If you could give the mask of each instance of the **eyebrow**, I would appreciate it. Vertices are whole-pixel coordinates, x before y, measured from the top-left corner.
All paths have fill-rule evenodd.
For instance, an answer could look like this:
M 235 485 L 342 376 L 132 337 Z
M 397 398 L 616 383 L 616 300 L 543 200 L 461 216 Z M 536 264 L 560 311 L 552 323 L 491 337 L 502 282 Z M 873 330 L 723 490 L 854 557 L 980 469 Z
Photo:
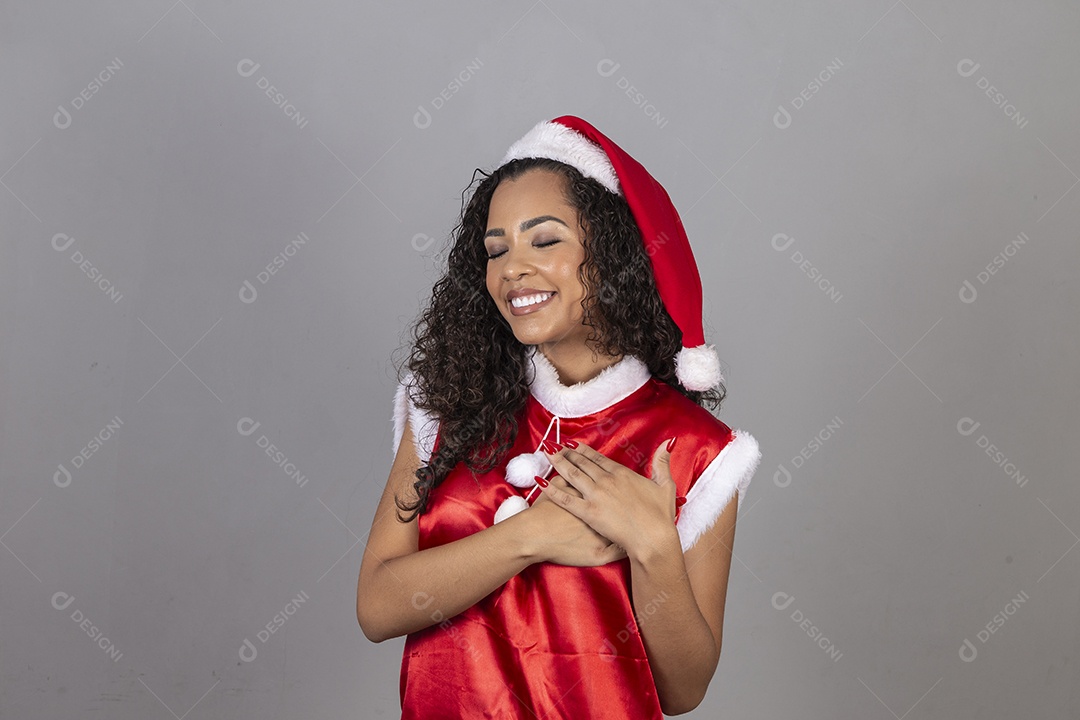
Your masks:
M 524 232 L 539 224 L 549 221 L 555 221 L 569 228 L 569 226 L 559 218 L 549 215 L 544 215 L 522 222 L 519 227 L 520 231 Z M 499 228 L 494 228 L 486 232 L 485 237 L 501 237 L 505 235 L 504 229 Z

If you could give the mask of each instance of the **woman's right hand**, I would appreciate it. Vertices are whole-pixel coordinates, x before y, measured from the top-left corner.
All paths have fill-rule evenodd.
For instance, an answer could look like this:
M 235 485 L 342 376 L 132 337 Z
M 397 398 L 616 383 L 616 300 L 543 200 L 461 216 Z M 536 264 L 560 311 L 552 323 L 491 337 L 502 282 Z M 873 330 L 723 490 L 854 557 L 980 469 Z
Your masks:
M 522 514 L 529 514 L 535 522 L 531 524 L 532 539 L 537 550 L 538 562 L 550 562 L 561 565 L 583 567 L 599 566 L 627 557 L 626 551 L 598 533 L 589 525 L 567 510 L 550 500 L 548 495 L 542 493 Z M 578 497 L 583 496 L 561 476 L 556 475 L 548 480 L 552 485 Z

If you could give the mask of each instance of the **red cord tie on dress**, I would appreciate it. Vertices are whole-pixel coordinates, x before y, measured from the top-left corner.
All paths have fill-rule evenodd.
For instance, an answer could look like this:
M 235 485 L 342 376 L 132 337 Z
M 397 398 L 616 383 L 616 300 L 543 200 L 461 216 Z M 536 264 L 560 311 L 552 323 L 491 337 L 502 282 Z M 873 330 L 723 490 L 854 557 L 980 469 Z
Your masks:
M 497 523 L 528 508 L 532 497 L 536 490 L 546 486 L 547 482 L 545 478 L 553 468 L 544 452 L 557 452 L 551 445 L 559 445 L 561 438 L 561 421 L 558 415 L 553 415 L 535 451 L 518 455 L 508 462 L 505 475 L 507 482 L 519 488 L 531 488 L 526 496 L 512 495 L 502 502 L 495 514 L 494 523 Z M 548 440 L 553 424 L 555 428 L 555 438 L 554 442 Z M 540 484 L 541 479 L 545 484 Z
M 519 495 L 512 495 L 501 503 L 495 514 L 494 523 L 497 523 L 528 508 L 536 490 L 548 487 L 550 481 L 545 477 L 554 468 L 544 453 L 555 454 L 563 447 L 576 448 L 579 444 L 571 438 L 560 442 L 561 422 L 560 417 L 554 414 L 539 443 L 536 451 L 515 456 L 507 464 L 506 479 L 510 484 L 520 488 L 532 487 L 524 498 Z M 675 502 L 676 520 L 687 499 L 683 496 L 677 496 Z M 674 437 L 665 446 L 670 454 L 678 437 Z M 555 427 L 555 441 L 548 439 L 553 423 Z

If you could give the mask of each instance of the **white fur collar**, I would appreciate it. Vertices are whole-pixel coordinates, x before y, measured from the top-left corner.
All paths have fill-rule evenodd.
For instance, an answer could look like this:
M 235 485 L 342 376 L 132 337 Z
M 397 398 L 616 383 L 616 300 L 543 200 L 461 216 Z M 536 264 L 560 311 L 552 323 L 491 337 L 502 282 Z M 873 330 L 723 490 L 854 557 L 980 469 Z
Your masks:
M 557 370 L 535 345 L 530 345 L 527 353 L 532 362 L 532 377 L 529 382 L 532 394 L 543 407 L 553 414 L 564 418 L 584 416 L 598 412 L 625 398 L 641 387 L 650 379 L 651 375 L 645 363 L 634 355 L 624 355 L 620 360 L 589 380 L 570 386 L 564 385 L 559 379 Z

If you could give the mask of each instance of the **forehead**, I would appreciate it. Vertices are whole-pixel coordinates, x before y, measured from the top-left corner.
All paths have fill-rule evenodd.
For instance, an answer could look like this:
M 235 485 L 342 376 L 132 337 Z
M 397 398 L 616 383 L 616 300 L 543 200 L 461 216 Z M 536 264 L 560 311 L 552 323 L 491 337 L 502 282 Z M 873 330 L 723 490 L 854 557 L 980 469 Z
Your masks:
M 566 210 L 573 210 L 565 198 L 566 179 L 560 173 L 540 169 L 529 171 L 514 179 L 502 180 L 492 195 L 489 208 L 488 226 L 495 219 L 500 217 L 535 211 L 542 208 Z

